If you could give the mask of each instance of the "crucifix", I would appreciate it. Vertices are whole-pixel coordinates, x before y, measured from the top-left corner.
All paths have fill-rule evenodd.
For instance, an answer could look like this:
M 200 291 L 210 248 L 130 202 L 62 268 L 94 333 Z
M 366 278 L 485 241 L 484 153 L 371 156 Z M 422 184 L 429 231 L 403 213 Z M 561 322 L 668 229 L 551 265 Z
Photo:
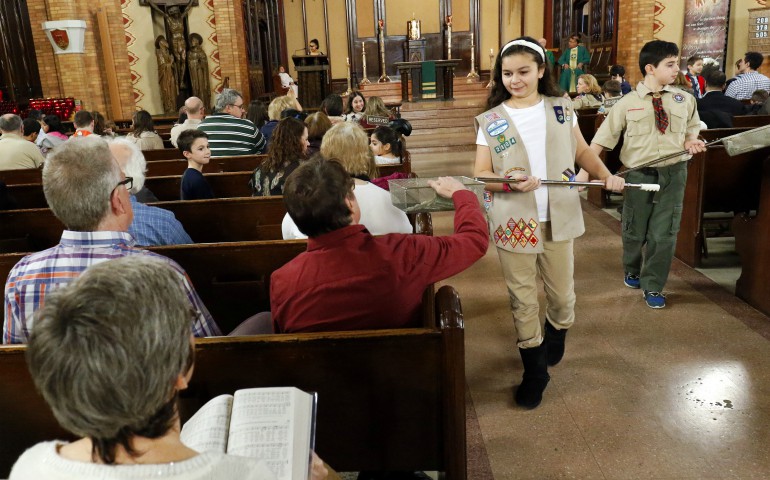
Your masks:
M 178 85 L 181 88 L 185 88 L 184 76 L 186 68 L 186 59 L 187 45 L 185 31 L 185 19 L 193 6 L 197 5 L 197 0 L 143 0 L 140 4 L 145 6 L 149 6 L 158 13 L 163 16 L 174 59 L 174 68 Z

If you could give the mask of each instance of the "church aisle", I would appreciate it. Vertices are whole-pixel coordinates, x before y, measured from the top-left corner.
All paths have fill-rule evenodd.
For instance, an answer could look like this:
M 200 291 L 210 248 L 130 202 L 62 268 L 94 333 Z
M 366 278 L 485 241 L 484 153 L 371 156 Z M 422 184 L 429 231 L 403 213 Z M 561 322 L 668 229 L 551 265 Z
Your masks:
M 496 479 L 584 478 L 589 479 L 652 479 L 767 478 L 770 466 L 765 447 L 770 437 L 770 321 L 701 274 L 676 261 L 667 287 L 669 307 L 660 311 L 646 308 L 640 292 L 622 286 L 621 245 L 617 221 L 583 202 L 587 233 L 575 242 L 577 319 L 568 336 L 567 351 L 561 364 L 548 370 L 552 377 L 540 407 L 528 412 L 514 405 L 512 394 L 522 374 L 506 291 L 494 246 L 474 267 L 446 282 L 459 290 L 465 314 L 467 380 L 489 462 Z M 451 231 L 451 215 L 433 217 L 437 235 Z

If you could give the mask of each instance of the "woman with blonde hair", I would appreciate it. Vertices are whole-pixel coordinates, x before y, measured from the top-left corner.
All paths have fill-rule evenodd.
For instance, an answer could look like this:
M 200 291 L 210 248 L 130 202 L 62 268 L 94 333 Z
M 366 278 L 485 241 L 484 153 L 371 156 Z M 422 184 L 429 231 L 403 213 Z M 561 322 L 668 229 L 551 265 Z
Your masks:
M 309 145 L 307 151 L 308 158 L 320 151 L 322 140 L 326 132 L 332 127 L 332 123 L 328 116 L 323 112 L 319 111 L 308 116 L 305 121 L 308 131 L 308 139 Z
M 270 103 L 268 107 L 268 114 L 269 120 L 265 125 L 260 128 L 260 132 L 269 144 L 273 131 L 276 127 L 281 119 L 281 114 L 284 110 L 291 109 L 302 111 L 302 108 L 296 98 L 286 95 L 274 98 Z
M 361 119 L 359 120 L 359 124 L 366 129 L 373 129 L 379 125 L 371 124 L 367 121 L 367 117 L 371 116 L 380 117 L 387 117 L 390 121 L 395 118 L 391 111 L 386 106 L 381 97 L 373 96 L 366 101 L 366 106 Z
M 321 155 L 326 159 L 338 161 L 354 179 L 355 185 L 354 192 L 361 211 L 361 218 L 359 223 L 364 225 L 374 235 L 393 233 L 412 233 L 412 228 L 406 214 L 393 206 L 388 192 L 372 184 L 369 180 L 377 176 L 377 171 L 366 133 L 359 125 L 349 122 L 337 123 L 325 133 L 321 146 Z M 308 238 L 297 228 L 288 213 L 283 219 L 282 230 L 284 239 Z
M 579 95 L 573 101 L 573 108 L 577 110 L 583 108 L 597 108 L 602 105 L 604 98 L 602 92 L 602 90 L 594 76 L 589 74 L 583 74 L 578 77 L 577 84 L 577 92 Z

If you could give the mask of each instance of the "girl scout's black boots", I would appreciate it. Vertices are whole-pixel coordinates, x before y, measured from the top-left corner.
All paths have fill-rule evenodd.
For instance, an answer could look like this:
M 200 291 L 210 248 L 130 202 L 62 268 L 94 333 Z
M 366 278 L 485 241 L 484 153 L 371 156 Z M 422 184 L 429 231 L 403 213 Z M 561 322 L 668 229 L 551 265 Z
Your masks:
M 564 329 L 558 330 L 551 325 L 550 321 L 546 318 L 545 323 L 543 344 L 547 344 L 547 361 L 549 366 L 553 366 L 559 363 L 563 357 L 565 349 L 565 340 L 568 329 Z
M 524 368 L 524 372 L 522 381 L 515 394 L 515 400 L 517 404 L 525 408 L 532 409 L 537 407 L 542 402 L 542 395 L 550 379 L 547 369 L 547 346 L 544 341 L 539 347 L 524 349 L 520 348 L 519 350 Z

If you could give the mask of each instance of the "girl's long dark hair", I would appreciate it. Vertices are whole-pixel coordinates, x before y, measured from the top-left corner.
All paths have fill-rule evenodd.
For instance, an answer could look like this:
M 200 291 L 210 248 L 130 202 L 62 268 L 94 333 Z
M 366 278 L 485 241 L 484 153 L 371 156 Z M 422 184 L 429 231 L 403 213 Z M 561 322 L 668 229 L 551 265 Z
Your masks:
M 502 80 L 502 59 L 511 55 L 525 53 L 530 55 L 540 69 L 543 65 L 545 69 L 543 77 L 538 80 L 538 93 L 543 95 L 557 97 L 563 94 L 553 81 L 551 68 L 545 60 L 541 57 L 539 52 L 529 47 L 521 45 L 514 45 L 503 51 L 501 51 L 496 60 L 493 73 L 494 84 L 487 100 L 487 110 L 499 105 L 511 97 Z M 517 40 L 525 40 L 538 46 L 538 41 L 531 37 L 527 36 L 517 37 Z
M 384 145 L 390 145 L 392 153 L 400 158 L 402 163 L 406 164 L 410 162 L 410 154 L 406 148 L 404 136 L 388 126 L 379 126 L 373 131 L 372 135 L 376 136 L 379 141 Z
M 276 127 L 272 134 L 267 154 L 267 158 L 263 161 L 261 166 L 264 171 L 269 172 L 275 172 L 282 168 L 283 166 L 295 161 L 306 159 L 306 155 L 303 151 L 304 146 L 299 142 L 302 136 L 306 127 L 303 121 L 290 117 L 281 120 Z

